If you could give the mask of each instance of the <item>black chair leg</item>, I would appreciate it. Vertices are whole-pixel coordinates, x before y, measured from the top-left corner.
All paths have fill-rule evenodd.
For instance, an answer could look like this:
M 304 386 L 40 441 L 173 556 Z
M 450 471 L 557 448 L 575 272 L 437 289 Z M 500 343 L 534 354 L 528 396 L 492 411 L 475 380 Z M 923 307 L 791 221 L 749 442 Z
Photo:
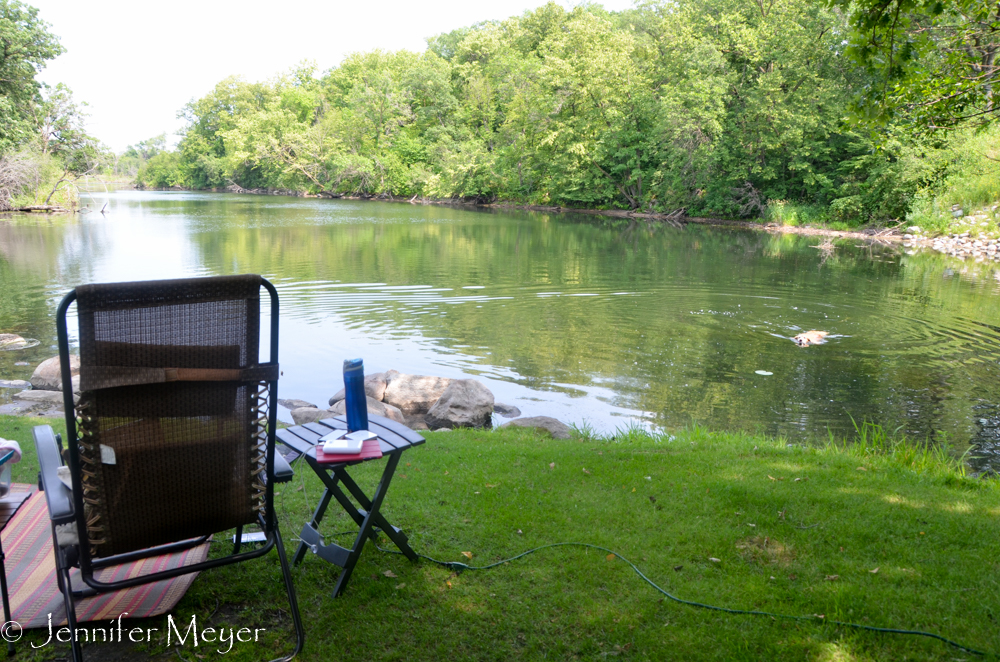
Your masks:
M 304 632 L 288 561 L 280 533 L 275 526 L 274 534 L 281 567 L 296 634 L 296 647 L 290 655 L 271 661 L 274 662 L 288 662 L 301 652 L 304 642 Z
M 66 613 L 67 625 L 70 631 L 72 654 L 73 662 L 83 662 L 82 652 L 82 648 L 76 635 L 77 625 L 75 610 L 72 594 L 72 587 L 69 568 L 60 568 L 58 572 L 64 586 L 63 594 Z
M 238 554 L 241 548 L 243 528 L 240 524 L 236 529 L 233 555 Z

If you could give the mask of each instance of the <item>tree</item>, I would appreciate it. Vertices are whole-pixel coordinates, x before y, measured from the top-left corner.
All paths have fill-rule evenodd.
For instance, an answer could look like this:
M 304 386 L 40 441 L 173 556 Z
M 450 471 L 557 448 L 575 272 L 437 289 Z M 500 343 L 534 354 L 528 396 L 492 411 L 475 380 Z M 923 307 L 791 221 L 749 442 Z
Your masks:
M 859 109 L 868 117 L 882 123 L 897 119 L 915 122 L 925 130 L 953 127 L 968 122 L 980 125 L 995 122 L 1000 113 L 995 87 L 1000 70 L 1000 3 L 986 0 L 834 0 L 851 11 L 850 53 L 872 76 L 859 97 Z
M 0 0 L 0 154 L 31 139 L 34 134 L 33 106 L 40 102 L 40 85 L 34 78 L 46 62 L 64 52 L 56 37 L 47 31 L 48 24 L 38 18 L 38 10 L 15 0 Z

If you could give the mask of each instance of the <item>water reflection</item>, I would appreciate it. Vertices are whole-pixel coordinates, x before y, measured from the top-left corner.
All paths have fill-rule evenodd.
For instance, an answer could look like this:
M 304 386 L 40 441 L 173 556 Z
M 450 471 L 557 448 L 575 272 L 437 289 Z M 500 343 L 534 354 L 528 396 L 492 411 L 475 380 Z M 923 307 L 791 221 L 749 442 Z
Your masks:
M 110 214 L 49 226 L 39 222 L 0 222 L 0 287 L 19 292 L 0 303 L 0 331 L 26 329 L 51 346 L 51 315 L 59 295 L 76 283 L 249 272 L 260 272 L 277 284 L 282 297 L 282 393 L 321 403 L 340 386 L 337 366 L 344 357 L 364 356 L 367 368 L 483 378 L 502 401 L 518 405 L 526 415 L 545 414 L 607 430 L 633 422 L 670 428 L 696 423 L 715 428 L 756 430 L 801 439 L 847 434 L 854 420 L 870 419 L 932 441 L 946 438 L 960 450 L 978 439 L 985 454 L 994 430 L 973 407 L 1000 403 L 997 279 L 990 266 L 967 268 L 938 255 L 905 256 L 890 248 L 841 243 L 833 254 L 815 249 L 820 240 L 691 225 L 681 229 L 638 222 L 514 212 L 492 213 L 428 206 L 191 193 L 126 192 L 108 194 Z M 801 349 L 788 338 L 814 327 L 831 333 L 827 344 Z M 0 358 L 4 376 L 19 376 Z

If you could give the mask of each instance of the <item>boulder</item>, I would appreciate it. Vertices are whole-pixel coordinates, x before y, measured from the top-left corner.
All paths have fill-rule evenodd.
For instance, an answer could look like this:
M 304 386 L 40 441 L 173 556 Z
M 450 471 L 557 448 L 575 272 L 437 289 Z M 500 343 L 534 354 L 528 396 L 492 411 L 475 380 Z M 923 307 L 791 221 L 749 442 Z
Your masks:
M 406 420 L 402 412 L 396 407 L 386 403 L 378 401 L 371 397 L 366 397 L 368 414 L 371 414 L 385 417 L 398 422 L 405 424 Z M 333 415 L 346 415 L 346 400 L 341 400 L 333 405 L 328 411 Z
M 405 415 L 404 413 L 405 423 L 406 426 L 413 430 L 428 430 L 429 428 L 425 420 L 425 415 L 421 414 Z
M 425 418 L 427 425 L 432 429 L 447 427 L 451 428 L 462 427 L 487 427 L 491 426 L 494 401 L 493 393 L 479 381 L 471 379 L 452 380 L 429 410 Z
M 4 333 L 0 333 L 0 349 L 7 350 L 21 349 L 26 347 L 29 345 L 29 341 L 16 334 Z
M 386 374 L 387 385 L 382 400 L 398 408 L 406 415 L 427 413 L 431 407 L 435 403 L 454 380 L 446 378 L 404 374 L 389 370 Z
M 494 412 L 504 418 L 508 418 L 510 419 L 519 417 L 521 415 L 521 411 L 515 406 L 499 403 L 494 403 Z
M 0 380 L 0 388 L 15 388 L 23 390 L 32 388 L 30 382 L 23 380 Z
M 571 435 L 571 430 L 568 426 L 554 418 L 546 416 L 536 416 L 517 419 L 505 423 L 502 427 L 530 427 L 547 431 L 556 439 L 569 439 Z
M 296 425 L 302 425 L 334 417 L 334 413 L 325 409 L 319 409 L 315 407 L 302 407 L 291 410 L 291 415 L 293 420 Z
M 283 407 L 292 410 L 299 408 L 317 408 L 316 405 L 300 399 L 279 399 L 278 404 Z
M 34 389 L 54 391 L 62 390 L 60 361 L 58 356 L 46 360 L 37 366 L 30 380 L 31 384 Z M 71 376 L 76 376 L 79 374 L 80 364 L 79 356 L 74 355 L 70 355 Z
M 49 403 L 58 406 L 62 406 L 63 402 L 63 395 L 61 391 L 41 390 L 24 390 L 13 395 L 14 399 L 32 402 L 40 402 Z M 74 403 L 79 402 L 79 396 L 74 396 Z
M 366 375 L 364 379 L 364 389 L 367 397 L 371 398 L 377 401 L 383 401 L 387 384 L 386 377 L 386 373 L 379 372 Z M 345 389 L 342 389 L 329 399 L 329 406 L 335 405 L 336 403 L 345 399 Z

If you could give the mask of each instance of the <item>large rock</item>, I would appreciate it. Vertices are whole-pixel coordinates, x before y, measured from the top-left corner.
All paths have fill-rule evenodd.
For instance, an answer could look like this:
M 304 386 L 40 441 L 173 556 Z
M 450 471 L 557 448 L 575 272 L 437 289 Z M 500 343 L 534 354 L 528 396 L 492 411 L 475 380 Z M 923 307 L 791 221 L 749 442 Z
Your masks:
M 568 426 L 554 418 L 546 416 L 536 416 L 517 419 L 505 423 L 502 427 L 529 427 L 544 430 L 549 432 L 554 439 L 569 439 L 571 435 L 571 430 Z
M 426 414 L 454 380 L 446 378 L 404 374 L 389 370 L 386 374 L 387 386 L 384 392 L 383 401 L 397 407 L 405 414 Z
M 23 380 L 0 380 L 0 388 L 15 388 L 23 390 L 32 388 L 30 382 Z
M 378 401 L 371 397 L 366 397 L 368 413 L 385 417 L 400 423 L 406 423 L 406 419 L 400 409 L 390 404 Z M 342 415 L 346 414 L 346 400 L 341 400 L 333 405 L 329 410 L 334 415 Z
M 0 349 L 5 350 L 23 349 L 29 345 L 29 341 L 16 334 L 0 333 Z
M 34 402 L 39 402 L 48 403 L 60 407 L 64 404 L 63 395 L 61 391 L 42 390 L 25 390 L 13 395 L 13 399 Z M 79 401 L 79 396 L 74 394 L 74 405 Z
M 447 427 L 451 428 L 464 427 L 487 427 L 491 426 L 494 401 L 493 393 L 481 382 L 472 379 L 452 380 L 424 417 L 427 424 L 431 429 Z
M 37 366 L 30 380 L 31 384 L 34 389 L 55 391 L 60 391 L 62 387 L 60 361 L 58 356 L 46 360 Z M 79 374 L 80 364 L 79 356 L 74 355 L 70 355 L 71 376 L 76 376 Z
M 378 401 L 383 401 L 385 391 L 387 386 L 386 373 L 379 372 L 366 375 L 364 379 L 364 389 L 367 397 L 371 398 Z M 341 389 L 335 395 L 331 397 L 328 404 L 332 406 L 345 399 L 345 389 Z
M 306 407 L 307 408 L 318 408 L 315 404 L 299 399 L 278 399 L 278 404 L 290 410 Z
M 334 417 L 334 413 L 325 409 L 320 409 L 313 407 L 302 407 L 291 410 L 291 415 L 293 420 L 296 425 L 302 425 Z

